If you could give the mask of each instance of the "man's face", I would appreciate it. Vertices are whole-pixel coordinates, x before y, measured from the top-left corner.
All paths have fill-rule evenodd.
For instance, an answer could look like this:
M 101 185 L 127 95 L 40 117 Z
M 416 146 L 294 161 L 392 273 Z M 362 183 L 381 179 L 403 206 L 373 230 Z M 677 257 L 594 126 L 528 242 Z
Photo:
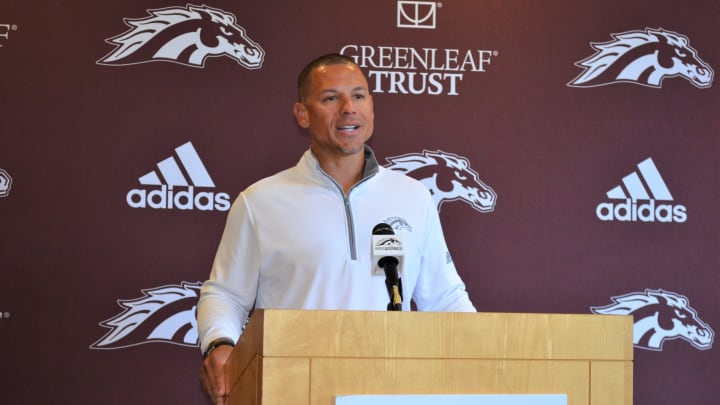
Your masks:
M 374 117 L 372 97 L 369 93 L 367 81 L 357 65 L 351 64 L 341 64 L 320 67 L 311 72 L 309 89 L 306 99 L 295 104 L 294 112 L 298 123 L 301 127 L 309 129 L 312 150 L 319 159 L 352 155 L 362 153 L 365 142 L 371 137 L 374 129 Z

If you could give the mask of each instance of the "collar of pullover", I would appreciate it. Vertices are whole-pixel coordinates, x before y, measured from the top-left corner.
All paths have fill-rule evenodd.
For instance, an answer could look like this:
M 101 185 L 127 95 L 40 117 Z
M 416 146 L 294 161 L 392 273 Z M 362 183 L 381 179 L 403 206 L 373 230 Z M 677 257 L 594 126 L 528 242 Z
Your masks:
M 364 145 L 364 161 L 365 161 L 362 179 L 360 180 L 359 184 L 363 182 L 369 178 L 375 175 L 379 170 L 379 165 L 376 159 L 374 152 L 368 145 Z M 331 177 L 320 167 L 319 162 L 317 158 L 309 148 L 306 155 L 312 163 L 309 168 L 316 170 L 329 178 Z

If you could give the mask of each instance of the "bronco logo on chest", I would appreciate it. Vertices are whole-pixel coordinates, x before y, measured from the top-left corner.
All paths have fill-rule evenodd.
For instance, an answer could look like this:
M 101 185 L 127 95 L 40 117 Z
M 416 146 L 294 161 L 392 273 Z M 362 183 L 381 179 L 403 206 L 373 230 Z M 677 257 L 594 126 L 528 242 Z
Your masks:
M 125 24 L 131 28 L 127 31 L 105 41 L 117 47 L 96 63 L 100 65 L 129 65 L 157 61 L 166 61 L 199 68 L 203 67 L 207 58 L 225 56 L 235 60 L 238 64 L 247 69 L 259 69 L 262 65 L 265 53 L 263 49 L 246 35 L 244 28 L 236 24 L 236 16 L 222 10 L 206 6 L 197 6 L 189 4 L 185 7 L 175 7 L 147 10 L 150 17 L 135 19 L 125 19 Z

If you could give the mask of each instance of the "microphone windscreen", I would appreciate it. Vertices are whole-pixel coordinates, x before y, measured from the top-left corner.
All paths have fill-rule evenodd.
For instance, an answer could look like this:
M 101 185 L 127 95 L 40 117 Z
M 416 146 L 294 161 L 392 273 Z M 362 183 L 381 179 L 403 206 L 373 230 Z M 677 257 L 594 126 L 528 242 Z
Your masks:
M 375 235 L 394 235 L 394 231 L 393 229 L 389 224 L 385 223 L 378 223 L 373 229 L 372 234 Z

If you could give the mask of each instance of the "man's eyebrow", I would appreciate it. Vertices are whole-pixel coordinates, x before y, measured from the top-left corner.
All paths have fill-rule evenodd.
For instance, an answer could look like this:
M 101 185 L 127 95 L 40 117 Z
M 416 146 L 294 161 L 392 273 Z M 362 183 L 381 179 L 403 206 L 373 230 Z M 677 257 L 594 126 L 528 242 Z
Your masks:
M 329 89 L 324 89 L 319 92 L 322 93 L 337 93 L 341 91 L 335 88 L 327 88 Z M 352 88 L 351 91 L 368 91 L 368 88 L 364 86 L 360 85 L 357 86 Z
M 335 94 L 340 93 L 340 90 L 333 88 L 328 88 L 330 89 L 320 90 L 320 94 Z M 352 92 L 356 92 L 360 91 L 365 92 L 370 92 L 367 87 L 363 86 L 356 86 L 349 90 Z

